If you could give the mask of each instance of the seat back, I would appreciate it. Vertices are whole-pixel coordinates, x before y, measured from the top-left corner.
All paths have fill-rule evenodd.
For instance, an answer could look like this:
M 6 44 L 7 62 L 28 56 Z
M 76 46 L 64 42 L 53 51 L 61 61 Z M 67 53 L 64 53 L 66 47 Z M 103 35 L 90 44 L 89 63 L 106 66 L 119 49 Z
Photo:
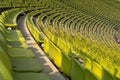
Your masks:
M 44 50 L 47 54 L 49 51 L 49 42 L 47 38 L 45 36 L 44 39 Z
M 73 59 L 71 73 L 71 80 L 84 80 L 85 76 L 85 74 L 83 66 L 82 66 L 80 62 L 79 64 L 79 62 L 76 58 L 74 59 Z
M 70 51 L 71 53 L 70 47 L 66 42 L 65 44 L 65 40 L 64 42 L 61 38 L 58 38 L 57 45 L 66 55 L 69 55 Z
M 4 18 L 1 14 L 0 16 L 0 22 L 3 23 L 4 23 Z
M 103 75 L 102 80 L 115 80 L 113 76 L 114 75 L 112 75 L 105 69 L 103 69 Z
M 96 76 L 89 70 L 87 69 L 85 69 L 85 80 L 98 80 Z
M 5 66 L 0 57 L 0 80 L 13 80 L 13 78 L 9 71 L 8 70 Z
M 118 77 L 119 79 L 117 80 L 120 80 L 120 74 L 120 70 L 117 70 L 116 77 Z
M 10 60 L 6 52 L 2 49 L 1 44 L 0 47 L 0 59 L 3 63 L 6 68 L 7 68 L 9 72 L 11 72 L 11 68 L 12 69 Z
M 4 36 L 7 36 L 7 32 L 6 29 L 5 29 L 3 24 L 1 22 L 0 25 L 0 30 Z
M 102 79 L 103 73 L 103 69 L 97 62 L 93 61 L 92 71 L 93 73 L 94 74 L 101 79 Z
M 0 30 L 0 58 L 8 70 L 11 71 L 11 64 L 8 56 L 7 53 L 8 49 L 7 51 L 7 43 L 5 38 L 1 32 Z
M 86 57 L 85 60 L 84 68 L 88 69 L 89 70 L 93 69 L 92 68 L 92 63 L 90 59 Z
M 0 44 L 4 50 L 5 51 L 7 51 L 7 42 L 5 36 L 3 35 L 1 31 L 0 32 Z

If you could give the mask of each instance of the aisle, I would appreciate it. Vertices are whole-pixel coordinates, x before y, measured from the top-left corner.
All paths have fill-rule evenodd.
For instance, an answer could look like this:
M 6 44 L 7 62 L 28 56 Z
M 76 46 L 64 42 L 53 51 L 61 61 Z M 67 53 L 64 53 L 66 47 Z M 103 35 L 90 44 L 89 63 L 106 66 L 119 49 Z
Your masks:
M 44 52 L 42 50 L 36 43 L 33 38 L 32 38 L 30 33 L 29 32 L 25 23 L 25 17 L 27 16 L 23 15 L 25 16 L 20 16 L 18 20 L 18 27 L 16 27 L 20 30 L 21 30 L 22 33 L 25 38 L 27 43 L 35 54 L 35 58 L 41 63 L 39 64 L 43 64 L 42 65 L 44 69 L 43 68 L 43 73 L 45 73 L 49 75 L 51 79 L 52 80 L 69 80 L 65 78 L 57 69 L 53 64 L 48 58 Z

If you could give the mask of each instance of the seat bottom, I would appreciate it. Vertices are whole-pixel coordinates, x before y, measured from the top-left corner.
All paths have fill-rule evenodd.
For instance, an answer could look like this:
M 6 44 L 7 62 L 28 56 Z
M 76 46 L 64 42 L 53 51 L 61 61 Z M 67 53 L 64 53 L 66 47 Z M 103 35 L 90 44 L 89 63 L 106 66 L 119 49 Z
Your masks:
M 29 46 L 25 43 L 27 42 L 23 42 L 15 41 L 14 42 L 12 41 L 8 42 L 10 41 L 6 42 L 8 43 L 8 47 L 20 47 L 25 48 L 29 48 Z
M 41 72 L 42 70 L 42 65 L 40 65 L 40 64 L 36 59 L 30 58 L 12 58 L 10 59 L 12 64 L 12 68 L 14 71 L 25 72 Z
M 13 74 L 14 80 L 50 80 L 49 76 L 47 74 L 41 73 L 19 73 L 13 72 Z
M 34 57 L 34 54 L 31 50 L 22 48 L 9 48 L 8 46 L 8 55 L 11 57 L 32 57 L 30 58 Z

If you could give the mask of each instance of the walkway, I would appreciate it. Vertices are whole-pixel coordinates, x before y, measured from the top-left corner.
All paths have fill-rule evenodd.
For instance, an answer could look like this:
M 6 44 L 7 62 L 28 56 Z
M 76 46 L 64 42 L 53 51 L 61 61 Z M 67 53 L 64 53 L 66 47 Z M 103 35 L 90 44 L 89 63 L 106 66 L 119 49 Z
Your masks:
M 43 64 L 42 65 L 44 69 L 43 68 L 43 73 L 45 73 L 49 75 L 51 79 L 52 80 L 68 80 L 66 77 L 61 74 L 53 64 L 48 58 L 46 55 L 34 40 L 31 36 L 31 34 L 29 32 L 25 23 L 25 17 L 27 16 L 23 15 L 25 16 L 20 16 L 18 20 L 18 29 L 21 30 L 22 33 L 25 38 L 28 45 L 29 45 L 31 49 L 35 54 L 35 58 L 41 63 L 39 64 Z

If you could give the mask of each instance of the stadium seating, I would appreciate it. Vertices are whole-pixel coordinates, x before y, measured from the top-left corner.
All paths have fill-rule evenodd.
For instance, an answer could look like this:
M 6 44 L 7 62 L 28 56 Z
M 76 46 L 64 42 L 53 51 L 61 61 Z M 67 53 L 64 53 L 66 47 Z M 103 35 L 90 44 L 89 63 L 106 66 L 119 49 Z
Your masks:
M 103 0 L 0 0 L 1 13 L 0 18 L 0 52 L 1 50 L 0 59 L 0 80 L 13 80 L 13 78 L 16 80 L 40 80 L 38 79 L 46 80 L 50 80 L 47 76 L 42 73 L 35 73 L 37 72 L 41 72 L 42 68 L 41 66 L 34 58 L 35 55 L 33 53 L 29 48 L 22 34 L 17 28 L 17 22 L 16 22 L 18 15 L 25 14 L 25 23 L 30 32 L 35 40 L 39 45 L 44 44 L 43 48 L 45 52 L 51 60 L 57 67 L 58 69 L 72 80 L 120 80 L 120 70 L 119 72 L 120 64 L 120 47 L 119 42 L 120 34 L 119 30 L 120 10 L 119 0 L 111 0 L 107 1 Z M 5 77 L 5 73 L 7 76 L 9 77 Z

